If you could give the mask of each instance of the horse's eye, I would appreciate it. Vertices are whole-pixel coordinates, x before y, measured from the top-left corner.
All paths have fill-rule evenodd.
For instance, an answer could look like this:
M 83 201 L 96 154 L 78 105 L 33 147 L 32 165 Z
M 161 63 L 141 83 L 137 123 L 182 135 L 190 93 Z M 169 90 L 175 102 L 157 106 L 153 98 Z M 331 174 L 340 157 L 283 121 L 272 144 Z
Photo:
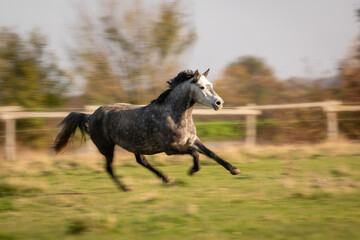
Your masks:
M 202 90 L 206 88 L 204 86 L 200 86 L 201 91 Z

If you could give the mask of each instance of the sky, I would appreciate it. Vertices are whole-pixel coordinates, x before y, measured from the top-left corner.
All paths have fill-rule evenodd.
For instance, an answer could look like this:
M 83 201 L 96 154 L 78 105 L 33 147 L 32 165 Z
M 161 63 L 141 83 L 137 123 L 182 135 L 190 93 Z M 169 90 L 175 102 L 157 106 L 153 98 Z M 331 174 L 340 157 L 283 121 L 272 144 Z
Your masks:
M 220 76 L 227 65 L 244 55 L 251 55 L 263 58 L 269 66 L 273 69 L 276 76 L 281 79 L 286 79 L 290 77 L 302 77 L 313 78 L 330 76 L 336 74 L 339 61 L 344 58 L 360 33 L 355 10 L 360 7 L 360 0 L 183 0 L 183 5 L 188 17 L 189 24 L 196 29 L 198 37 L 196 42 L 184 57 L 183 68 L 204 70 L 211 68 L 212 79 Z M 40 29 L 49 39 L 50 47 L 57 55 L 61 62 L 69 64 L 66 59 L 68 49 L 72 43 L 76 21 L 76 6 L 83 4 L 96 8 L 97 0 L 0 0 L 0 26 L 10 27 L 23 34 L 28 32 L 35 28 Z

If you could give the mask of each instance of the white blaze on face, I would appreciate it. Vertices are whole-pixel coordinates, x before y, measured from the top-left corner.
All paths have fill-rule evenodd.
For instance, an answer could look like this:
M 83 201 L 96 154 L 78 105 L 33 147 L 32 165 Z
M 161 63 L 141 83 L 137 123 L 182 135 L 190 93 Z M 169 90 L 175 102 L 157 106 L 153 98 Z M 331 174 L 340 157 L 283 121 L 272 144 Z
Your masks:
M 199 80 L 199 82 L 202 86 L 207 87 L 211 87 L 212 90 L 213 86 L 213 84 L 204 76 L 202 74 Z
M 193 84 L 193 90 L 195 93 L 195 101 L 201 104 L 206 106 L 211 107 L 215 110 L 218 110 L 222 108 L 223 100 L 217 95 L 213 89 L 213 84 L 204 76 L 202 74 L 197 83 Z

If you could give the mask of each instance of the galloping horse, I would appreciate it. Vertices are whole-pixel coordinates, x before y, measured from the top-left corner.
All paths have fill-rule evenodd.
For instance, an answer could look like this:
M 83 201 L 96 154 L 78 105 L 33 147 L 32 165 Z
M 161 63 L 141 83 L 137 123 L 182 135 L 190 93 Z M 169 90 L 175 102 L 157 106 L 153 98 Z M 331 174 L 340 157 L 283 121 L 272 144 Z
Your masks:
M 164 152 L 168 155 L 181 154 L 190 154 L 193 158 L 193 165 L 189 172 L 190 176 L 199 171 L 199 152 L 213 159 L 234 175 L 241 173 L 241 171 L 227 162 L 205 147 L 196 134 L 196 129 L 192 117 L 195 102 L 212 108 L 216 111 L 222 108 L 224 101 L 215 92 L 212 84 L 206 79 L 209 69 L 201 75 L 198 70 L 194 72 L 190 70 L 180 72 L 175 78 L 168 82 L 170 87 L 148 105 L 140 107 L 128 104 L 111 104 L 99 107 L 93 114 L 88 114 L 72 112 L 61 122 L 62 128 L 55 140 L 54 147 L 56 154 L 66 147 L 78 127 L 83 135 L 88 134 L 98 149 L 106 157 L 106 169 L 118 187 L 124 191 L 130 190 L 125 185 L 121 183 L 115 175 L 112 167 L 115 144 L 135 154 L 136 161 L 153 172 L 165 182 L 169 183 L 169 178 L 151 165 L 144 156 Z

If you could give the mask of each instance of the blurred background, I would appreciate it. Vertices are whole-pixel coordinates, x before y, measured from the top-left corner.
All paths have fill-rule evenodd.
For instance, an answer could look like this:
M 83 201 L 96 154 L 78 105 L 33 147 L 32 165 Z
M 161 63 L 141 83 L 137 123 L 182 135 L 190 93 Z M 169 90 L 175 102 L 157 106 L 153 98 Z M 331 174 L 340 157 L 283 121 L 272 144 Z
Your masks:
M 204 71 L 211 67 L 209 78 L 214 84 L 215 89 L 225 101 L 225 107 L 236 107 L 251 104 L 261 105 L 337 101 L 344 105 L 360 105 L 360 89 L 359 2 L 354 0 L 339 1 L 335 0 L 293 0 L 187 1 L 111 1 L 81 0 L 69 1 L 18 0 L 0 2 L 0 106 L 21 106 L 23 111 L 58 112 L 82 111 L 86 105 L 99 105 L 117 102 L 125 102 L 135 104 L 147 104 L 166 88 L 166 81 L 177 75 L 181 70 L 188 69 Z M 326 138 L 326 114 L 321 107 L 263 110 L 256 120 L 257 142 L 269 144 L 323 142 Z M 201 138 L 205 140 L 245 140 L 245 116 L 220 116 L 214 117 L 201 117 L 195 116 Z M 33 148 L 47 148 L 58 130 L 55 123 L 60 119 L 48 118 L 20 119 L 16 121 L 16 143 Z M 338 112 L 337 119 L 341 136 L 346 139 L 360 140 L 360 111 Z M 1 142 L 5 141 L 5 125 L 1 124 Z
M 360 239 L 360 190 L 360 2 L 356 0 L 84 0 L 0 0 L 0 239 L 250 239 Z M 241 169 L 243 174 L 232 176 L 214 161 L 200 156 L 201 171 L 192 177 L 186 175 L 192 160 L 189 156 L 166 156 L 162 154 L 148 156 L 149 161 L 172 179 L 171 184 L 164 185 L 149 171 L 138 165 L 131 153 L 118 148 L 114 168 L 125 184 L 135 191 L 127 193 L 118 192 L 104 170 L 104 159 L 89 141 L 82 144 L 78 135 L 65 153 L 54 156 L 51 147 L 59 129 L 58 123 L 71 111 L 91 112 L 99 105 L 120 102 L 135 104 L 148 104 L 167 88 L 166 82 L 183 70 L 189 69 L 203 72 L 211 68 L 208 78 L 214 85 L 214 89 L 225 101 L 225 109 L 210 115 L 194 115 L 198 135 L 206 145 L 223 158 Z

